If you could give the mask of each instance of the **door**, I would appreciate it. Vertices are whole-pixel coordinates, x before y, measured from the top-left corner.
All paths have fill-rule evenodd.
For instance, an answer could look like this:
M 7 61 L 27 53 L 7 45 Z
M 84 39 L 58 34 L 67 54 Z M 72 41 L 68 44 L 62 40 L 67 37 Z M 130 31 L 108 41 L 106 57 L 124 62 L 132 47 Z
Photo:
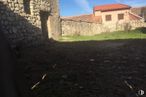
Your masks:
M 49 38 L 48 25 L 47 21 L 48 23 L 49 12 L 44 11 L 40 11 L 40 15 L 41 23 L 42 33 L 44 38 L 47 39 Z

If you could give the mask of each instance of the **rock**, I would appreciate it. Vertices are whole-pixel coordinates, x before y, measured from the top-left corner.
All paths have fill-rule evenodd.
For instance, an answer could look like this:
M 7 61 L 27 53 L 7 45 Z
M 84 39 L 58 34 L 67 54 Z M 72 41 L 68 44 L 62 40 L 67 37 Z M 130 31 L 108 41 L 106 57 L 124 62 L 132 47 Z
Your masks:
M 13 33 L 17 33 L 17 30 L 14 26 L 12 29 Z
M 81 89 L 85 88 L 83 86 L 79 86 L 80 90 Z
M 80 84 L 76 83 L 75 82 L 74 86 L 78 86 Z
M 112 61 L 108 60 L 104 60 L 104 63 L 110 63 Z
M 55 64 L 51 67 L 53 67 L 53 69 L 55 69 L 57 65 Z
M 90 59 L 91 62 L 94 62 L 96 60 L 94 59 Z
M 62 75 L 62 76 L 63 79 L 67 79 L 69 77 L 66 75 Z

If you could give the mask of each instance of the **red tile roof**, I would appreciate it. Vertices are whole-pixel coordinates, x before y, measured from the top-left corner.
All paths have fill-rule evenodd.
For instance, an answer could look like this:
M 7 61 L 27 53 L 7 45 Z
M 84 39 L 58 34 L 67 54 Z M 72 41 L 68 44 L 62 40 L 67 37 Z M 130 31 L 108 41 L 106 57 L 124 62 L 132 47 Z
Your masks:
M 106 5 L 95 6 L 94 8 L 94 11 L 108 11 L 117 10 L 126 9 L 130 9 L 131 7 L 127 5 L 123 4 L 108 4 Z
M 101 23 L 102 19 L 101 16 L 95 16 L 92 14 L 88 14 L 90 15 L 82 15 L 78 16 L 66 17 L 62 17 L 62 19 L 64 19 L 76 21 L 81 21 L 95 23 Z
M 131 13 L 129 13 L 129 16 L 130 20 L 141 20 L 143 18 L 135 14 Z
M 93 23 L 102 23 L 102 17 L 100 16 L 94 16 L 94 14 L 91 14 L 87 15 L 83 15 L 77 16 L 63 17 L 61 18 L 64 20 L 78 21 L 86 22 Z M 140 20 L 143 18 L 135 14 L 130 12 L 129 15 L 130 20 Z

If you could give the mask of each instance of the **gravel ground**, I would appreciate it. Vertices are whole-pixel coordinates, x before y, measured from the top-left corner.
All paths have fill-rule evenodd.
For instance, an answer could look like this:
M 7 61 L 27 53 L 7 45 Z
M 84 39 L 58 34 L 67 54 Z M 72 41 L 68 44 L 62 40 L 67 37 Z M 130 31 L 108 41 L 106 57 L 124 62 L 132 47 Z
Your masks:
M 37 84 L 32 90 L 36 97 L 146 97 L 146 95 L 141 96 L 137 93 L 140 89 L 146 91 L 146 40 L 129 40 L 124 40 L 102 41 L 97 41 L 75 42 L 55 42 L 40 46 L 40 47 L 29 48 L 22 50 L 17 62 L 21 63 L 21 67 L 24 71 L 26 79 L 29 83 L 30 88 L 37 83 Z

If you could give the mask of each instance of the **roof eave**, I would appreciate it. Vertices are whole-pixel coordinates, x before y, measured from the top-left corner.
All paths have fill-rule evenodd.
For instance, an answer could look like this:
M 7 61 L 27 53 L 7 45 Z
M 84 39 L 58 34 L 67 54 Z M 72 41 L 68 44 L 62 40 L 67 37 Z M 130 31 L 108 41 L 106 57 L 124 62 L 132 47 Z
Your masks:
M 103 12 L 110 11 L 122 10 L 131 9 L 131 7 L 127 8 L 114 9 L 102 10 L 98 10 L 94 9 L 94 11 L 99 11 Z

